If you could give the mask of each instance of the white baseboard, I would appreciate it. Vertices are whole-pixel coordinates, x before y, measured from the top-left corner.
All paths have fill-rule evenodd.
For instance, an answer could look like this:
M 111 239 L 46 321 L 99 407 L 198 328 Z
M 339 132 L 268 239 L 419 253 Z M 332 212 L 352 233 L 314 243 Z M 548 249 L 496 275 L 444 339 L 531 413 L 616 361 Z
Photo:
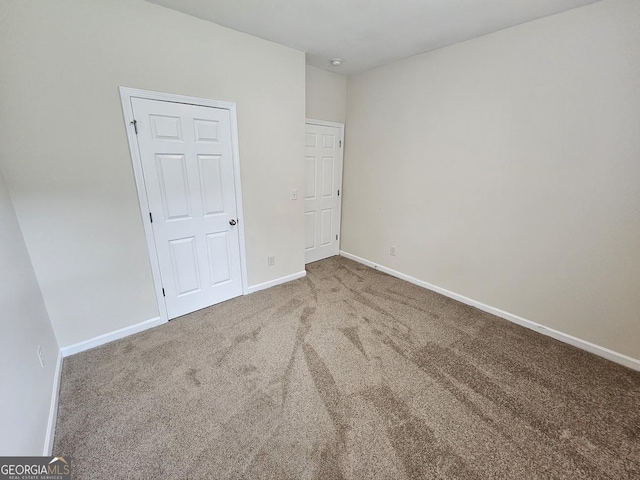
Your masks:
M 481 310 L 553 338 L 635 370 L 640 372 L 640 360 L 631 357 L 553 329 L 475 300 L 415 278 L 344 251 L 340 251 L 340 255 L 398 278 L 421 287 L 425 288 Z
M 95 337 L 85 341 L 61 348 L 61 351 L 64 357 L 66 357 L 120 339 L 159 325 L 165 323 L 159 316 L 118 330 Z
M 251 286 L 249 286 L 247 291 L 249 294 L 275 286 L 289 282 L 306 276 L 306 270 L 292 274 L 259 284 Z
M 48 456 L 52 455 L 54 437 L 57 418 L 58 402 L 63 356 L 62 351 L 58 352 L 56 365 L 53 382 L 49 416 L 45 438 L 43 452 L 43 456 Z
M 160 317 L 156 317 L 118 330 L 95 337 L 85 341 L 61 348 L 63 357 L 70 356 L 125 337 L 165 323 Z M 301 278 L 307 275 L 305 270 L 256 285 L 248 287 L 247 293 L 252 293 L 291 281 Z
M 137 324 L 95 337 L 85 341 L 61 348 L 61 351 L 64 357 L 70 356 L 125 337 L 165 323 L 160 316 Z M 306 271 L 299 272 L 256 285 L 248 287 L 247 293 L 252 293 L 295 280 L 306 276 Z

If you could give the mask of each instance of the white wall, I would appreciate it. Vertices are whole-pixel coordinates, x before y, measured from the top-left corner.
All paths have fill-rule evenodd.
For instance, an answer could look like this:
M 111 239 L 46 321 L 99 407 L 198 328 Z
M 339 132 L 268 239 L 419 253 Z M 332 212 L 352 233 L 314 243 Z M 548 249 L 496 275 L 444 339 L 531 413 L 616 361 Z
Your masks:
M 42 455 L 49 413 L 55 369 L 59 350 L 34 273 L 2 174 L 0 172 L 0 274 L 2 278 L 0 292 L 0 380 L 1 389 L 0 402 L 0 422 L 2 433 L 0 437 L 0 456 L 19 455 Z M 46 366 L 41 367 L 37 355 L 37 345 L 41 346 Z
M 349 78 L 343 216 L 342 249 L 416 278 L 638 359 L 640 358 L 640 1 L 615 0 L 600 2 L 366 72 Z M 389 256 L 389 246 L 397 246 L 397 257 Z
M 310 66 L 306 66 L 306 116 L 311 119 L 345 123 L 346 117 L 346 102 L 347 80 L 346 76 L 323 70 Z
M 66 346 L 158 316 L 157 308 L 117 86 L 125 86 L 237 102 L 249 286 L 304 270 L 303 236 L 304 232 L 303 202 L 290 201 L 291 188 L 303 188 L 303 142 L 305 110 L 305 59 L 303 53 L 139 0 L 58 0 L 54 2 L 4 2 L 0 28 L 0 159 L 59 344 Z M 276 255 L 276 266 L 266 267 L 268 255 Z

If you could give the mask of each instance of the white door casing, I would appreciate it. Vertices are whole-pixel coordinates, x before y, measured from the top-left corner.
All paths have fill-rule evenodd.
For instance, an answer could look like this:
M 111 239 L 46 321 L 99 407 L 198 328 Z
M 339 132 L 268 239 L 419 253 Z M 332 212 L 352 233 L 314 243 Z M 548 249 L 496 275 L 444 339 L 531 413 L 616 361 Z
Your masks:
M 135 124 L 129 134 L 134 165 L 154 276 L 161 316 L 171 319 L 234 297 L 246 292 L 246 282 L 240 200 L 234 109 L 197 105 L 198 99 L 146 92 L 138 97 L 135 90 L 121 88 L 126 121 L 129 113 Z M 149 217 L 145 220 L 144 199 Z M 131 109 L 126 109 L 125 100 L 129 103 Z M 203 100 L 203 103 L 220 103 Z
M 340 233 L 341 199 L 343 156 L 343 125 L 330 122 L 307 120 L 305 142 L 305 262 L 309 263 L 339 254 Z

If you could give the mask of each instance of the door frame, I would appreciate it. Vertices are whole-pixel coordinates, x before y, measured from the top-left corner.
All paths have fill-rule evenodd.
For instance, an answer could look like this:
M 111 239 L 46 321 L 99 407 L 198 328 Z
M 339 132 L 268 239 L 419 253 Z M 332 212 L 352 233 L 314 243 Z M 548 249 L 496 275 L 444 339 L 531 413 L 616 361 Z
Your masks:
M 339 128 L 340 130 L 340 141 L 339 156 L 341 164 L 341 168 L 339 172 L 339 190 L 340 192 L 338 206 L 338 223 L 339 227 L 338 238 L 339 238 L 338 245 L 338 256 L 340 253 L 340 247 L 342 240 L 342 223 L 341 225 L 342 200 L 344 192 L 343 189 L 344 154 L 345 142 L 344 143 L 345 124 L 343 123 L 335 122 L 306 118 L 305 125 L 309 124 L 314 125 Z M 305 260 L 305 266 L 306 264 L 306 258 Z
M 214 100 L 182 95 L 144 90 L 121 86 L 119 88 L 125 125 L 133 168 L 141 216 L 145 234 L 151 267 L 157 304 L 162 323 L 166 323 L 169 319 L 161 280 L 160 269 L 155 240 L 149 213 L 150 209 L 147 197 L 140 153 L 135 128 L 133 123 L 134 115 L 131 99 L 138 98 L 222 109 L 228 110 L 230 114 L 232 153 L 237 214 L 237 224 L 239 236 L 239 242 L 242 291 L 244 295 L 248 294 L 248 283 L 246 253 L 244 221 L 240 172 L 240 167 L 236 103 Z

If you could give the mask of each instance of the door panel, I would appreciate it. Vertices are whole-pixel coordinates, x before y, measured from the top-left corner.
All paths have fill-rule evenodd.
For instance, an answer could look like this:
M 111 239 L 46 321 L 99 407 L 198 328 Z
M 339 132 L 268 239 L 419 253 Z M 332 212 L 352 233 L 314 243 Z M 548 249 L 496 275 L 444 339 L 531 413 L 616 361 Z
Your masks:
M 342 174 L 342 155 L 340 142 L 341 128 L 307 124 L 305 140 L 306 149 L 305 158 L 305 250 L 306 264 L 315 261 L 339 254 L 339 216 L 340 198 L 338 192 L 341 184 Z
M 308 250 L 312 249 L 316 246 L 315 239 L 315 222 L 316 214 L 315 210 L 310 212 L 305 212 L 305 249 Z
M 334 157 L 322 157 L 322 194 L 323 198 L 331 197 L 337 192 L 334 192 Z
M 227 232 L 208 234 L 206 238 L 207 240 L 208 258 L 210 263 L 211 281 L 211 285 L 214 286 L 231 280 L 231 266 L 229 260 L 228 236 Z
M 306 181 L 305 184 L 305 199 L 315 199 L 316 195 L 316 157 L 306 157 L 305 172 Z
M 182 141 L 182 130 L 180 117 L 164 115 L 149 115 L 149 119 L 152 131 L 152 136 L 154 139 L 158 139 Z
M 162 201 L 164 217 L 166 221 L 171 221 L 191 218 L 191 214 L 190 195 L 187 174 L 186 163 L 186 159 L 184 155 L 156 155 L 156 166 L 158 171 L 160 192 Z
M 201 178 L 204 215 L 208 215 L 223 214 L 225 210 L 224 206 L 223 183 L 221 164 L 221 156 L 217 155 L 198 155 L 198 159 L 200 170 Z
M 206 142 L 220 142 L 219 129 L 219 122 L 217 121 L 202 119 L 194 119 L 195 134 L 195 141 L 199 143 Z
M 321 241 L 320 245 L 325 246 L 331 244 L 333 235 L 332 230 L 332 217 L 333 209 L 323 209 L 321 215 L 321 226 L 320 231 Z
M 239 296 L 242 292 L 238 227 L 230 225 L 230 220 L 237 219 L 235 183 L 232 152 L 230 115 L 228 110 L 132 97 L 132 105 L 138 128 L 138 141 L 147 197 L 153 219 L 152 226 L 169 319 Z
M 169 240 L 171 255 L 171 260 L 174 279 L 176 286 L 176 294 L 180 296 L 194 292 L 200 291 L 200 286 L 199 271 L 195 237 L 183 238 L 185 239 Z

